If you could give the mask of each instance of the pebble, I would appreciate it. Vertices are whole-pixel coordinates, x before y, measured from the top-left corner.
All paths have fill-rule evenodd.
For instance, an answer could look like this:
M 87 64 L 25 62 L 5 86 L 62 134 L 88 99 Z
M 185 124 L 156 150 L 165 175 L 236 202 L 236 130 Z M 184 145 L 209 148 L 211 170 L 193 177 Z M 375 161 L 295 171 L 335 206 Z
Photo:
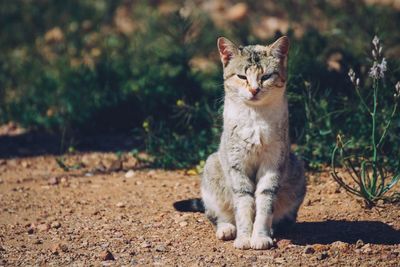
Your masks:
M 183 221 L 178 224 L 182 227 L 186 227 L 188 224 L 188 222 L 184 221 Z
M 285 248 L 292 244 L 291 240 L 287 239 L 283 239 L 281 240 L 280 240 L 276 243 L 279 249 L 280 248 Z
M 58 252 L 67 252 L 68 250 L 68 249 L 67 245 L 58 243 L 54 244 L 53 244 L 50 249 L 52 253 L 52 254 L 57 255 L 60 253 Z
M 132 178 L 135 174 L 136 173 L 132 170 L 129 170 L 127 173 L 126 171 L 125 178 Z
M 103 261 L 114 261 L 115 259 L 112 253 L 108 250 L 106 250 L 102 251 L 99 255 L 99 258 Z
M 163 245 L 157 245 L 155 248 L 156 251 L 159 252 L 165 252 L 166 251 L 166 247 Z
M 356 245 L 357 250 L 358 249 L 364 246 L 364 244 L 363 240 L 359 239 L 358 241 L 357 239 Z
M 141 247 L 144 248 L 150 248 L 151 247 L 151 243 L 147 241 L 145 241 L 141 243 Z
M 55 221 L 51 224 L 51 228 L 53 228 L 57 229 L 61 227 L 61 223 L 57 221 Z
M 39 224 L 37 227 L 38 231 L 40 232 L 44 232 L 46 231 L 50 229 L 48 228 L 50 228 L 48 224 L 44 223 L 46 224 Z
M 27 231 L 28 234 L 33 234 L 34 232 L 34 228 L 33 227 L 29 227 Z
M 315 249 L 311 246 L 307 245 L 304 250 L 304 254 L 313 254 L 315 251 Z
M 345 251 L 349 248 L 349 244 L 341 241 L 336 241 L 331 244 L 331 249 L 334 250 Z
M 278 257 L 274 259 L 274 262 L 278 264 L 281 264 L 285 263 L 286 259 L 285 261 L 285 258 L 281 257 Z
M 35 239 L 33 242 L 33 244 L 42 244 L 43 243 L 42 240 L 38 239 Z
M 21 163 L 22 167 L 27 168 L 29 167 L 29 163 L 26 161 L 22 161 Z
M 361 249 L 361 251 L 365 254 L 370 254 L 372 253 L 372 249 L 370 244 L 365 244 Z
M 319 254 L 318 253 L 317 260 L 323 260 L 329 257 L 329 254 L 325 251 L 323 252 Z
M 119 208 L 124 208 L 125 206 L 126 205 L 122 202 L 119 202 L 115 205 Z
M 59 182 L 57 178 L 55 177 L 51 177 L 48 181 L 48 185 L 57 185 Z

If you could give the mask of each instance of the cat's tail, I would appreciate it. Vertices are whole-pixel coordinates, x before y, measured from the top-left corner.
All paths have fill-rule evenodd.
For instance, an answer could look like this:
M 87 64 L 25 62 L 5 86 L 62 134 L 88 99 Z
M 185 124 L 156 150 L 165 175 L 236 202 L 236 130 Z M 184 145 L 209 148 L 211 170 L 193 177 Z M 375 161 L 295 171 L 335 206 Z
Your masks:
M 185 212 L 199 212 L 204 213 L 205 211 L 204 205 L 202 200 L 200 198 L 196 198 L 194 199 L 190 199 L 174 202 L 176 203 L 173 203 L 174 208 L 178 211 Z

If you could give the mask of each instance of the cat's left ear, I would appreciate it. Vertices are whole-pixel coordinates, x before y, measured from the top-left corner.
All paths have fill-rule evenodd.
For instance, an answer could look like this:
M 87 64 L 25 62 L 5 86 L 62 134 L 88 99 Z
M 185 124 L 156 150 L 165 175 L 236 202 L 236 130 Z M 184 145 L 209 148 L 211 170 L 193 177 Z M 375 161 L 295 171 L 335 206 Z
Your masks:
M 271 55 L 278 58 L 284 58 L 287 56 L 289 49 L 289 40 L 287 36 L 282 36 L 271 45 L 269 46 Z
M 226 67 L 226 66 L 232 58 L 236 55 L 238 55 L 238 49 L 236 45 L 232 42 L 226 38 L 222 37 L 221 37 L 217 39 L 217 44 L 220 56 L 222 62 L 224 67 Z

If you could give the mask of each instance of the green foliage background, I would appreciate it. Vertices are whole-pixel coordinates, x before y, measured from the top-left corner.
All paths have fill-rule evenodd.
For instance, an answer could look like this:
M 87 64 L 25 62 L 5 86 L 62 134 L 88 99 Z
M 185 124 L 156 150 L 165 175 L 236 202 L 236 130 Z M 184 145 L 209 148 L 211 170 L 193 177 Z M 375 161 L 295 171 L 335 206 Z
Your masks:
M 0 122 L 16 121 L 27 127 L 58 132 L 68 130 L 74 133 L 90 134 L 111 131 L 133 131 L 134 135 L 145 142 L 142 148 L 154 155 L 156 166 L 178 168 L 196 164 L 217 148 L 221 124 L 221 113 L 223 94 L 221 68 L 215 45 L 217 37 L 223 35 L 241 44 L 268 43 L 280 34 L 263 39 L 254 34 L 253 23 L 269 13 L 266 7 L 257 1 L 247 1 L 249 15 L 239 20 L 231 20 L 222 26 L 214 23 L 211 16 L 200 8 L 194 8 L 188 17 L 178 8 L 172 12 L 162 12 L 161 1 L 138 1 L 74 0 L 59 2 L 45 0 L 27 1 L 0 1 Z M 289 59 L 289 73 L 288 90 L 290 105 L 291 138 L 296 150 L 312 168 L 328 161 L 336 135 L 341 129 L 361 147 L 368 144 L 367 140 L 370 131 L 367 114 L 363 114 L 347 75 L 348 69 L 352 66 L 360 77 L 368 73 L 370 42 L 376 33 L 382 38 L 391 73 L 386 78 L 386 87 L 381 93 L 380 108 L 384 110 L 381 120 L 388 114 L 395 82 L 400 79 L 400 31 L 400 12 L 386 5 L 367 5 L 362 1 L 348 1 L 335 5 L 325 1 L 294 1 L 284 0 L 274 5 L 288 15 L 289 35 L 292 41 Z M 394 160 L 400 157 L 400 120 L 398 116 L 383 152 Z M 121 8 L 129 11 L 133 29 L 129 30 L 120 29 L 114 19 Z M 334 54 L 340 55 L 338 69 L 329 68 L 327 63 Z M 183 6 L 183 1 L 164 1 L 173 5 Z M 300 36 L 295 33 L 300 24 L 303 32 Z M 367 97 L 371 92 L 365 91 Z

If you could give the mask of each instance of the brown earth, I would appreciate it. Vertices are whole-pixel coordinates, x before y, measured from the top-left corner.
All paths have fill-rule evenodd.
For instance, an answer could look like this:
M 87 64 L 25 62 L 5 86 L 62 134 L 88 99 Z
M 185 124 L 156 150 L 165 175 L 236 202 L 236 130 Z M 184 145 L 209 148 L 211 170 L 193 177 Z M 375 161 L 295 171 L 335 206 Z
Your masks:
M 400 209 L 399 205 L 382 203 L 377 207 L 366 209 L 360 206 L 360 202 L 347 194 L 335 184 L 326 172 L 308 174 L 308 192 L 299 214 L 298 222 L 291 231 L 276 238 L 276 247 L 266 251 L 240 250 L 233 249 L 233 242 L 223 242 L 216 239 L 213 228 L 201 213 L 181 213 L 174 210 L 172 205 L 176 201 L 199 196 L 199 177 L 189 175 L 185 170 L 173 171 L 140 169 L 135 159 L 124 153 L 119 159 L 114 153 L 88 152 L 66 156 L 62 162 L 70 166 L 75 163 L 76 170 L 64 171 L 55 160 L 55 156 L 14 157 L 0 160 L 0 266 L 66 266 L 132 265 L 145 266 L 153 265 L 166 266 L 367 266 L 400 266 Z

